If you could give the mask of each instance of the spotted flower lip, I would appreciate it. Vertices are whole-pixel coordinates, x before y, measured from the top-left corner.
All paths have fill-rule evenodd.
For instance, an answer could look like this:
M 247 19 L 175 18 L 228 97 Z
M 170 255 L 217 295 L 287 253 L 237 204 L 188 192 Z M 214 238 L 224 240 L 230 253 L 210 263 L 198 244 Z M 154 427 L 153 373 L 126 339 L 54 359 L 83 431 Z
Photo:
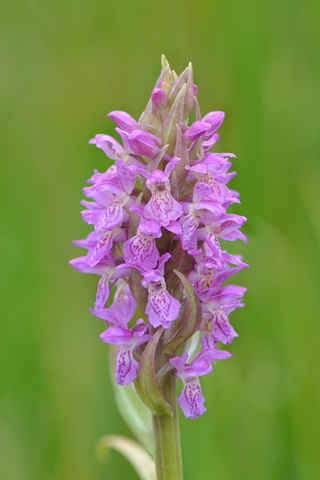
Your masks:
M 90 311 L 105 322 L 105 330 L 100 336 L 104 343 L 117 346 L 116 367 L 116 379 L 119 385 L 134 384 L 138 393 L 153 414 L 157 411 L 159 400 L 164 410 L 170 404 L 162 387 L 166 382 L 160 375 L 172 375 L 184 383 L 178 402 L 186 417 L 196 418 L 206 411 L 199 377 L 211 373 L 215 360 L 230 358 L 230 352 L 220 349 L 218 345 L 230 345 L 241 330 L 240 326 L 233 327 L 230 314 L 243 305 L 243 298 L 246 288 L 231 284 L 224 285 L 237 273 L 248 266 L 240 256 L 230 254 L 221 245 L 221 241 L 248 240 L 241 230 L 247 218 L 228 211 L 231 204 L 235 209 L 240 202 L 239 193 L 229 186 L 236 173 L 231 170 L 234 153 L 219 153 L 220 128 L 226 115 L 221 111 L 212 111 L 201 117 L 197 94 L 198 88 L 193 81 L 193 70 L 191 64 L 178 76 L 163 56 L 161 73 L 151 92 L 150 100 L 138 120 L 125 111 L 115 110 L 107 114 L 116 124 L 115 131 L 119 136 L 119 141 L 107 134 L 98 134 L 89 140 L 115 163 L 102 172 L 95 169 L 83 191 L 86 198 L 80 202 L 85 208 L 81 213 L 83 220 L 94 228 L 86 238 L 73 243 L 87 250 L 86 254 L 71 260 L 70 264 L 80 272 L 96 274 L 99 278 L 94 306 Z M 193 359 L 188 351 L 189 341 L 198 332 L 198 354 Z
M 125 253 L 124 258 L 125 262 L 132 265 L 141 266 L 145 270 L 151 270 L 156 267 L 159 259 L 159 253 L 156 244 L 155 240 L 152 234 L 147 234 L 140 230 L 139 229 L 137 235 L 126 241 L 123 245 L 124 251 Z
M 172 256 L 168 253 L 167 253 L 160 257 L 158 269 L 142 272 L 143 279 L 141 284 L 148 289 L 148 303 L 146 309 L 150 324 L 154 327 L 162 326 L 167 329 L 175 319 L 178 317 L 181 306 L 180 302 L 171 295 L 170 295 L 166 289 L 166 283 L 163 275 L 165 262 Z
M 175 357 L 170 359 L 170 363 L 176 368 L 176 376 L 183 381 L 184 386 L 178 399 L 178 402 L 182 410 L 186 417 L 196 418 L 206 411 L 204 404 L 204 398 L 202 394 L 200 381 L 198 377 L 212 372 L 211 363 L 218 359 L 224 359 L 233 356 L 229 352 L 216 350 L 207 347 L 197 354 L 190 364 L 186 363 L 188 356 L 187 351 L 182 357 Z
M 125 384 L 128 385 L 137 378 L 137 372 L 139 368 L 139 364 L 134 358 L 132 353 L 134 349 L 147 342 L 151 339 L 151 335 L 146 333 L 148 327 L 145 324 L 142 319 L 139 319 L 134 327 L 130 329 L 122 326 L 112 326 L 107 328 L 100 336 L 104 342 L 118 346 L 116 361 L 116 379 L 118 384 L 121 385 Z
M 147 219 L 157 221 L 160 225 L 165 227 L 169 225 L 171 221 L 177 220 L 181 216 L 182 210 L 182 206 L 173 197 L 170 192 L 171 188 L 170 185 L 170 181 L 167 175 L 163 172 L 159 170 L 156 170 L 151 173 L 141 168 L 133 166 L 132 169 L 136 172 L 147 178 L 146 183 L 147 188 L 151 191 L 151 199 L 145 206 L 143 215 Z M 171 163 L 167 169 L 169 174 L 171 166 L 175 164 Z

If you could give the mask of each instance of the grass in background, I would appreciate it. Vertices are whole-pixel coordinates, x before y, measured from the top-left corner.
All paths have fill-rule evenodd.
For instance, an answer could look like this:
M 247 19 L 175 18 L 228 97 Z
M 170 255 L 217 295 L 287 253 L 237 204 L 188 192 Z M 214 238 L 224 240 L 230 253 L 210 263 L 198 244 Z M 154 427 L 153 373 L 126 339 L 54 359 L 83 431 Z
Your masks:
M 124 109 L 137 119 L 146 104 L 160 69 L 160 53 L 165 53 L 172 67 L 179 73 L 192 60 L 203 115 L 212 110 L 226 110 L 226 118 L 217 148 L 238 154 L 233 166 L 239 173 L 230 186 L 240 191 L 242 204 L 233 210 L 250 218 L 244 230 L 250 238 L 247 247 L 237 242 L 232 249 L 243 254 L 251 269 L 241 272 L 235 281 L 247 287 L 246 307 L 230 317 L 239 336 L 230 348 L 235 357 L 214 367 L 214 373 L 202 381 L 208 412 L 196 421 L 181 418 L 185 480 L 203 479 L 316 480 L 320 474 L 318 449 L 319 413 L 319 270 L 320 215 L 317 205 L 320 188 L 319 159 L 319 115 L 320 109 L 318 44 L 319 16 L 318 1 L 217 1 L 165 0 L 160 4 L 141 0 L 106 2 L 101 0 L 74 2 L 27 0 L 13 3 L 5 0 L 1 17 L 1 147 L 2 159 L 1 300 L 2 310 L 0 411 L 0 477 L 9 480 L 119 480 L 138 477 L 116 452 L 106 467 L 98 464 L 94 455 L 94 442 L 105 432 L 130 435 L 115 408 L 108 370 L 108 347 L 98 339 L 104 324 L 90 314 L 88 307 L 93 305 L 97 278 L 78 274 L 67 262 L 81 251 L 70 242 L 88 234 L 79 214 L 82 188 L 94 169 L 105 170 L 110 164 L 102 152 L 86 143 L 95 133 L 113 133 L 114 123 L 104 115 L 114 109 Z

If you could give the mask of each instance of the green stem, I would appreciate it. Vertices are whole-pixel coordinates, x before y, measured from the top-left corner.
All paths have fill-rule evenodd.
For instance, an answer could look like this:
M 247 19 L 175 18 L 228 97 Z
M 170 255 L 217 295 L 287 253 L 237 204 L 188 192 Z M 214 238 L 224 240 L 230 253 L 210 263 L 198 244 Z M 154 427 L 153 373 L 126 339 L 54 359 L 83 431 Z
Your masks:
M 166 397 L 167 401 L 173 408 L 173 415 L 163 415 L 161 416 L 153 415 L 153 425 L 155 438 L 156 452 L 155 457 L 157 476 L 157 480 L 183 480 L 180 435 L 177 404 L 176 393 L 176 378 L 169 374 L 166 385 Z

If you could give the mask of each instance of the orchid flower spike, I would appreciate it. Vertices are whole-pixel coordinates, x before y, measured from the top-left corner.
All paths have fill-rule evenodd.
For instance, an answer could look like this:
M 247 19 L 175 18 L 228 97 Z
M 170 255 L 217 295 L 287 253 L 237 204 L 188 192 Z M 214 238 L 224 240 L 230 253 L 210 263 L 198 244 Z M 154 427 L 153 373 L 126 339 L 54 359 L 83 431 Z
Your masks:
M 180 380 L 184 385 L 178 401 L 185 416 L 194 419 L 206 411 L 199 377 L 211 373 L 214 360 L 229 358 L 232 354 L 218 347 L 231 344 L 238 335 L 231 324 L 230 315 L 236 308 L 243 306 L 242 299 L 246 289 L 235 285 L 224 285 L 225 281 L 242 269 L 248 267 L 239 256 L 231 255 L 221 247 L 221 241 L 247 240 L 240 230 L 246 221 L 245 217 L 227 211 L 230 205 L 239 203 L 239 193 L 228 186 L 236 172 L 230 171 L 233 154 L 210 151 L 217 146 L 221 126 L 225 117 L 224 111 L 213 111 L 201 116 L 191 63 L 178 77 L 163 55 L 161 73 L 151 93 L 147 107 L 139 118 L 135 119 L 128 113 L 116 110 L 107 114 L 115 123 L 121 142 L 106 134 L 98 134 L 89 141 L 101 150 L 106 157 L 106 171 L 102 173 L 95 170 L 84 191 L 82 218 L 94 229 L 85 239 L 74 243 L 88 250 L 86 254 L 70 261 L 71 265 L 81 272 L 96 274 L 99 278 L 95 303 L 91 312 L 105 322 L 105 330 L 100 336 L 103 342 L 117 346 L 116 363 L 116 380 L 120 386 L 134 383 L 137 392 L 154 415 L 171 412 L 171 406 L 167 396 L 166 382 Z M 197 353 L 194 359 L 188 351 L 189 341 L 196 333 L 199 339 Z M 195 109 L 195 121 L 189 120 Z

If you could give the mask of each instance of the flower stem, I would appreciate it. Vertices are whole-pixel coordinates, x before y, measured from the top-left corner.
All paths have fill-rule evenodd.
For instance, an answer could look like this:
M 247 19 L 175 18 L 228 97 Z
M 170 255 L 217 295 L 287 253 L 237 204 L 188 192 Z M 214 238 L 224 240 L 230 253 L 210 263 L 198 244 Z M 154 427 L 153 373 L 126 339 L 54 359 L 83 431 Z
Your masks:
M 178 413 L 176 394 L 176 378 L 169 374 L 167 381 L 166 388 L 166 399 L 173 409 L 173 415 L 163 415 L 161 416 L 153 415 L 153 424 L 155 439 L 156 450 L 155 459 L 157 475 L 157 480 L 183 480 L 182 463 L 180 436 Z

